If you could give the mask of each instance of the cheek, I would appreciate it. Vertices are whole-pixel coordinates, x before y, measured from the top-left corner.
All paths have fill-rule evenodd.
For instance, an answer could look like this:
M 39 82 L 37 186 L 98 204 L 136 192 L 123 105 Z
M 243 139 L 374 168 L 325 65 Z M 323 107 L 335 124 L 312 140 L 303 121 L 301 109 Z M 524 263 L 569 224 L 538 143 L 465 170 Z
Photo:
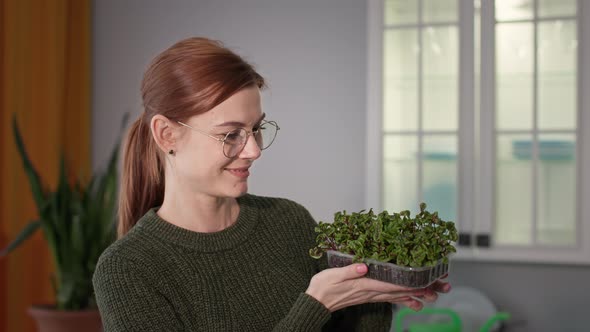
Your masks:
M 220 150 L 208 151 L 196 150 L 188 154 L 178 158 L 176 165 L 181 176 L 188 181 L 207 182 L 212 180 L 217 176 L 222 173 L 224 168 L 230 163 L 229 159 L 225 158 Z
M 223 155 L 222 145 L 215 141 L 210 141 L 205 137 L 195 136 L 197 137 L 191 137 L 187 140 L 179 147 L 180 151 L 177 155 L 176 166 L 178 170 L 178 176 L 181 177 L 180 181 L 190 181 L 194 185 L 205 185 L 210 186 L 213 181 L 224 172 L 223 169 L 229 165 L 232 161 Z

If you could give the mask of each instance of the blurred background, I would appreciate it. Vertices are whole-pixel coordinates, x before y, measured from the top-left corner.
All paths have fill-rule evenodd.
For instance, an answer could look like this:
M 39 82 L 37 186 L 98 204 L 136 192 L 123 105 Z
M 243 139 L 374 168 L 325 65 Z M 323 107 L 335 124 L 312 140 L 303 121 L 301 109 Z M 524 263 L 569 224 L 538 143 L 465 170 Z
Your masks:
M 36 214 L 29 187 L 14 145 L 10 120 L 16 114 L 32 159 L 50 187 L 56 185 L 60 150 L 79 176 L 104 168 L 119 134 L 123 113 L 134 119 L 142 113 L 139 87 L 144 69 L 156 54 L 184 37 L 201 36 L 217 39 L 255 65 L 270 86 L 263 94 L 264 113 L 282 127 L 278 137 L 253 168 L 250 187 L 253 194 L 287 197 L 305 205 L 317 220 L 330 221 L 335 211 L 360 209 L 417 210 L 420 201 L 446 219 L 455 221 L 460 232 L 459 251 L 452 260 L 450 279 L 454 287 L 469 287 L 482 291 L 497 308 L 513 315 L 506 331 L 585 331 L 590 330 L 586 306 L 590 288 L 583 280 L 590 280 L 590 178 L 587 170 L 590 164 L 590 1 L 580 0 L 85 0 L 0 0 L 0 74 L 1 136 L 0 247 L 5 247 Z M 31 304 L 55 301 L 49 277 L 53 268 L 42 234 L 38 234 L 8 257 L 0 258 L 0 331 L 35 331 L 26 310 Z

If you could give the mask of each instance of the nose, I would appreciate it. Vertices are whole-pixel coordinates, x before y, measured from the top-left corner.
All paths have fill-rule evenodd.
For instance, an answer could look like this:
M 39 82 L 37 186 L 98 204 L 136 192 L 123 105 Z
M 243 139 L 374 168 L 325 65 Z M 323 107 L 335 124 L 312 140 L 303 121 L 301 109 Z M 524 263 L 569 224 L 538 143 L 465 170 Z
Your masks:
M 242 150 L 239 155 L 239 158 L 244 159 L 256 160 L 257 159 L 261 156 L 261 150 L 257 143 L 256 144 L 256 139 L 254 135 L 250 134 L 248 137 L 246 144 Z

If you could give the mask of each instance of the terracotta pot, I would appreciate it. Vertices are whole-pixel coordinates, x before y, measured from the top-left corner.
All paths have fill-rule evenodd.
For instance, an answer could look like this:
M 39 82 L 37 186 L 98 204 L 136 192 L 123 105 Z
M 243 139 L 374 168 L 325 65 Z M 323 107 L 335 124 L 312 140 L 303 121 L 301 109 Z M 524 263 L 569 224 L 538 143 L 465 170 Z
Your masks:
M 98 310 L 94 309 L 75 311 L 56 310 L 54 306 L 33 306 L 28 309 L 28 313 L 34 318 L 38 328 L 38 332 L 102 332 L 102 327 L 101 318 Z

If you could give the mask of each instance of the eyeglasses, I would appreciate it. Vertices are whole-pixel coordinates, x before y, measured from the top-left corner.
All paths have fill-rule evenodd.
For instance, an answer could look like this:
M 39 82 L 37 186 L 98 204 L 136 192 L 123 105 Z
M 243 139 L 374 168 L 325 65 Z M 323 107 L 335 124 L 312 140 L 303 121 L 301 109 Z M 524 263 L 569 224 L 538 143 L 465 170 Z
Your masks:
M 250 132 L 243 128 L 238 128 L 229 132 L 222 138 L 217 137 L 179 121 L 176 121 L 181 125 L 221 142 L 224 155 L 228 158 L 233 158 L 240 154 L 247 143 L 249 136 L 252 135 L 255 139 L 257 146 L 262 150 L 267 149 L 273 142 L 276 137 L 279 127 L 275 121 L 264 121 L 261 123 Z

